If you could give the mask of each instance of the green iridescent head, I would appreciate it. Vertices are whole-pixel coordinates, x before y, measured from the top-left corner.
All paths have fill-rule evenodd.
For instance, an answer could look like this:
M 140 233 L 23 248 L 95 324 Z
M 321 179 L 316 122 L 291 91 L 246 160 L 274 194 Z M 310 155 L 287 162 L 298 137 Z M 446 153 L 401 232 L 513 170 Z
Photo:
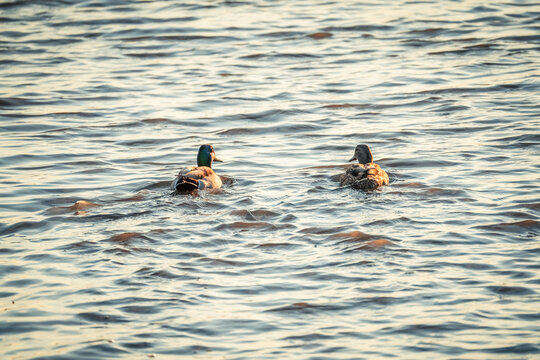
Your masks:
M 212 163 L 212 161 L 222 162 L 222 160 L 218 159 L 215 154 L 214 150 L 212 146 L 208 144 L 205 144 L 200 146 L 197 157 L 197 165 L 200 166 L 204 166 L 211 167 Z

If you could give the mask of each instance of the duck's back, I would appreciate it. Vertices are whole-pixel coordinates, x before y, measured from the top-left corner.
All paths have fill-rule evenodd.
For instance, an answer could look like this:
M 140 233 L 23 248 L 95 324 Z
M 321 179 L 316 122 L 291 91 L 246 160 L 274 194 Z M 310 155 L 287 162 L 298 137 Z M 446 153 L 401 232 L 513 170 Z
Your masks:
M 389 184 L 389 179 L 387 173 L 381 169 L 379 165 L 374 163 L 368 163 L 366 164 L 356 164 L 348 168 L 345 173 L 341 176 L 340 180 L 341 186 L 347 185 L 366 191 L 374 190 L 381 186 Z
M 199 186 L 199 189 L 206 188 L 219 188 L 222 186 L 222 182 L 219 176 L 214 172 L 212 168 L 203 166 L 193 168 L 188 172 L 182 175 L 198 180 L 202 181 L 203 186 Z

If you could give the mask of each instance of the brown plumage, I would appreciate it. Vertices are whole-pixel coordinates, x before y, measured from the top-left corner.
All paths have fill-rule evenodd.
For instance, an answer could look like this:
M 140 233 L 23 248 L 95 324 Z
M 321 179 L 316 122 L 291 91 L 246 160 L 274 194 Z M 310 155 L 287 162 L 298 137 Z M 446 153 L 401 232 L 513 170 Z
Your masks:
M 206 144 L 200 146 L 197 158 L 197 166 L 189 167 L 182 169 L 176 178 L 171 184 L 171 189 L 180 192 L 190 192 L 197 189 L 216 189 L 222 186 L 221 178 L 215 173 L 211 166 L 213 161 L 217 161 L 221 162 L 221 160 L 216 157 L 213 147 L 210 145 Z
M 339 176 L 339 179 L 341 186 L 349 185 L 351 187 L 365 191 L 371 191 L 389 183 L 389 179 L 387 173 L 381 169 L 379 165 L 373 162 L 373 157 L 368 145 L 356 145 L 354 156 L 348 161 L 358 160 L 359 163 L 352 166 L 346 169 L 345 173 Z

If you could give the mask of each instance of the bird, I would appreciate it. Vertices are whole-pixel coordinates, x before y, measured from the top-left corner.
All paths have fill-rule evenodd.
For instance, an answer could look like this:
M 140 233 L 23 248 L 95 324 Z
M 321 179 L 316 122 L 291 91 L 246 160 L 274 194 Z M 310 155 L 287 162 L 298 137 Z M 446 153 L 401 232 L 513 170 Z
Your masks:
M 345 171 L 345 173 L 339 176 L 340 185 L 342 186 L 349 185 L 354 188 L 366 191 L 371 191 L 389 183 L 389 178 L 386 172 L 377 164 L 373 162 L 373 156 L 368 145 L 362 144 L 356 146 L 353 157 L 348 162 L 357 160 L 359 164 L 354 164 Z
M 212 161 L 223 162 L 216 155 L 213 146 L 208 144 L 200 145 L 197 156 L 197 166 L 193 166 L 187 167 L 181 170 L 176 178 L 171 182 L 171 189 L 180 192 L 190 192 L 199 189 L 216 189 L 222 187 L 222 179 L 216 174 L 212 168 Z

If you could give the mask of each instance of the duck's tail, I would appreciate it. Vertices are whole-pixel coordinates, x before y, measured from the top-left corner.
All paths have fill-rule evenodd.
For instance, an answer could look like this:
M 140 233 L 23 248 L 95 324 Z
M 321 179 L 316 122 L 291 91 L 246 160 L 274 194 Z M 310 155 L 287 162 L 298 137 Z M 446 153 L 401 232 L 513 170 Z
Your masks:
M 198 180 L 185 176 L 179 176 L 178 178 L 173 181 L 172 188 L 179 192 L 190 192 L 199 188 L 199 185 Z

